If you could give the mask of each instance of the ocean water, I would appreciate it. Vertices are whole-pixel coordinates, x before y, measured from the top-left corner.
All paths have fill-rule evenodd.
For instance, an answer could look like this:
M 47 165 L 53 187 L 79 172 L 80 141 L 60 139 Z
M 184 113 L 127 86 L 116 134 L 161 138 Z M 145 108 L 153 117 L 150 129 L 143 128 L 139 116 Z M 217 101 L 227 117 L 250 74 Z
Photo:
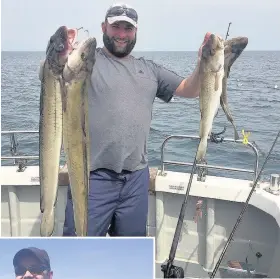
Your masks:
M 228 81 L 228 102 L 240 135 L 242 129 L 250 132 L 249 141 L 255 143 L 259 151 L 259 160 L 260 168 L 280 128 L 280 51 L 262 52 L 245 51 L 237 60 L 231 69 L 230 77 Z M 38 71 L 40 60 L 44 58 L 44 52 L 2 52 L 1 112 L 2 130 L 38 130 L 40 85 L 38 77 Z M 176 97 L 168 104 L 156 99 L 154 105 L 150 136 L 148 142 L 148 150 L 150 166 L 159 166 L 161 161 L 161 145 L 166 137 L 172 135 L 193 135 L 198 136 L 200 116 L 199 107 L 199 99 L 190 99 Z M 219 144 L 209 143 L 207 153 L 207 164 L 238 168 L 249 169 L 253 170 L 255 157 L 253 150 L 246 145 L 239 143 L 224 143 Z M 197 52 L 134 52 L 135 57 L 143 56 L 165 66 L 183 76 L 188 76 L 194 69 L 197 57 Z M 178 140 L 173 139 L 168 142 L 165 148 L 165 160 L 184 162 L 193 162 L 199 140 L 184 139 Z M 18 135 L 19 151 L 21 155 L 38 155 L 38 135 Z M 280 139 L 279 139 L 265 168 L 263 179 L 267 178 L 270 173 L 280 173 Z M 213 132 L 222 131 L 224 126 L 228 127 L 224 136 L 233 139 L 233 129 L 220 107 L 218 115 L 214 121 Z M 209 169 L 207 174 L 248 179 L 252 179 L 252 174 L 220 170 Z M 10 156 L 10 142 L 8 137 L 3 135 L 1 139 L 2 156 Z M 166 170 L 190 171 L 192 167 L 165 166 Z M 12 161 L 1 161 L 2 165 L 12 164 Z M 30 165 L 38 164 L 38 160 L 29 161 Z M 65 161 L 64 156 L 62 156 L 62 163 Z

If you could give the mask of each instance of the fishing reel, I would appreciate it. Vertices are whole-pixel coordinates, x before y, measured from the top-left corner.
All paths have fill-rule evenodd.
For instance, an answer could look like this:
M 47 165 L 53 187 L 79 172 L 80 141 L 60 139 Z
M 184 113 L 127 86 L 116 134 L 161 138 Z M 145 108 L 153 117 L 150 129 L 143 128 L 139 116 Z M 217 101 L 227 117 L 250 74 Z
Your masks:
M 182 267 L 178 267 L 173 265 L 172 264 L 168 273 L 168 271 L 167 264 L 163 264 L 161 267 L 161 270 L 164 274 L 164 278 L 184 278 L 184 271 Z

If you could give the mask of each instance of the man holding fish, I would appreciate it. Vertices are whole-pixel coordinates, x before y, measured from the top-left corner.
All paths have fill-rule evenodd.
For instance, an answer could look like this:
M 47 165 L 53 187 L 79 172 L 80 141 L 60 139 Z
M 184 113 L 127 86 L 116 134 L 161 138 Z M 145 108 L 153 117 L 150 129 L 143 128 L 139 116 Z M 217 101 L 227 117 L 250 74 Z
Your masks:
M 90 140 L 88 152 L 88 164 L 89 176 L 87 208 L 87 236 L 104 236 L 108 233 L 112 236 L 145 236 L 148 207 L 149 172 L 146 146 L 149 133 L 154 98 L 157 97 L 166 102 L 170 101 L 173 95 L 188 98 L 195 98 L 199 96 L 200 86 L 200 64 L 202 48 L 209 40 L 218 37 L 213 34 L 207 33 L 199 50 L 197 65 L 190 77 L 185 78 L 149 60 L 142 58 L 137 59 L 130 55 L 136 43 L 138 24 L 138 14 L 133 8 L 123 4 L 111 5 L 107 12 L 102 27 L 104 47 L 95 49 L 95 63 L 92 68 L 87 89 L 88 101 L 88 132 Z M 70 184 L 66 209 L 65 213 L 64 236 L 84 235 L 84 233 L 77 233 L 77 224 L 82 222 L 78 214 L 73 212 L 73 200 L 74 202 L 74 210 L 82 204 L 73 194 L 70 175 Z M 210 41 L 209 50 L 202 53 L 206 57 L 213 54 L 214 50 Z M 53 227 L 49 227 L 46 231 L 52 231 Z M 220 80 L 215 87 L 221 84 Z M 48 220 L 48 216 L 44 218 Z
M 138 14 L 134 9 L 125 5 L 110 6 L 102 26 L 104 47 L 96 50 L 96 62 L 93 68 L 89 90 L 89 122 L 91 142 L 90 162 L 90 179 L 88 209 L 88 236 L 105 236 L 108 231 L 111 236 L 145 236 L 148 205 L 149 171 L 146 150 L 146 141 L 148 137 L 150 126 L 153 101 L 157 97 L 168 103 L 173 95 L 191 98 L 198 97 L 198 67 L 190 77 L 185 79 L 170 71 L 150 61 L 142 59 L 137 59 L 130 55 L 136 43 Z M 72 204 L 71 199 L 68 199 L 64 235 L 75 235 Z

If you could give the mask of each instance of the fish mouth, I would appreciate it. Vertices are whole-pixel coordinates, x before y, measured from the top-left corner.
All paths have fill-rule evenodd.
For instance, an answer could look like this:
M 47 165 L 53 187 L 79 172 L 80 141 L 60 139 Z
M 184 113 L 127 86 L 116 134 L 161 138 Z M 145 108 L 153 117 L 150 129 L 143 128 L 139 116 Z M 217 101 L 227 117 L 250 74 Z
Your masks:
M 73 50 L 73 46 L 77 38 L 78 29 L 74 28 L 69 29 L 65 26 L 60 26 L 57 30 L 51 37 L 48 43 L 48 45 L 46 51 L 46 58 L 48 61 L 55 74 L 58 74 L 62 72 L 63 68 L 66 64 L 69 53 Z
M 68 29 L 66 30 L 67 34 L 66 33 L 67 39 L 64 44 L 63 50 L 59 53 L 62 55 L 68 55 L 73 49 L 77 39 L 77 34 L 78 32 L 76 28 L 71 28 L 73 29 Z
M 78 30 L 75 28 L 68 28 L 64 26 L 63 26 L 58 29 L 57 34 L 54 34 L 57 36 L 54 43 L 54 47 L 55 51 L 59 53 L 60 56 L 68 55 L 73 49 L 74 47 L 75 42 L 76 44 Z
M 223 42 L 224 42 L 222 38 L 221 37 L 211 33 L 211 34 L 206 33 L 208 34 L 207 36 L 208 38 L 202 49 L 202 55 L 201 57 L 205 59 L 209 58 L 209 56 L 213 56 L 215 55 L 217 50 L 223 48 Z

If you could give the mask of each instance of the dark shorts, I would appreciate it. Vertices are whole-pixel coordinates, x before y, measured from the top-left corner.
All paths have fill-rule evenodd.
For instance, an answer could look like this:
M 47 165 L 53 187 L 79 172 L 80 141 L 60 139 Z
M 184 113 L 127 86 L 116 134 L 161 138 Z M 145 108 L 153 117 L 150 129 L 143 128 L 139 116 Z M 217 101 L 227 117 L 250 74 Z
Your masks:
M 144 169 L 133 172 L 124 171 L 120 174 L 104 169 L 100 169 L 90 173 L 89 195 L 88 204 L 88 236 L 104 236 L 108 233 L 112 236 L 146 236 L 146 226 L 148 210 L 149 169 L 148 166 Z M 65 212 L 65 220 L 63 232 L 63 236 L 75 236 L 73 209 L 70 187 L 68 187 L 68 195 L 67 204 Z

